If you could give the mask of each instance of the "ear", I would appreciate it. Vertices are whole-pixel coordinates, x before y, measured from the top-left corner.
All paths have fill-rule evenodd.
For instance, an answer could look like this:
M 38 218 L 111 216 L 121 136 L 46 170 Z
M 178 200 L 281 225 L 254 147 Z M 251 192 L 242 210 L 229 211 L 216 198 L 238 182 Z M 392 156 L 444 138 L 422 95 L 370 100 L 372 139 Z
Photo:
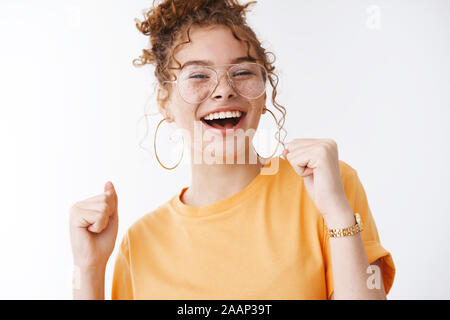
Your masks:
M 267 109 L 266 105 L 266 102 L 267 94 L 268 93 L 264 92 L 264 106 L 262 110 L 262 114 L 265 114 L 266 112 L 266 107 Z
M 158 86 L 157 93 L 157 99 L 158 103 L 159 103 L 166 100 L 168 98 L 169 94 L 168 90 L 161 86 Z
M 160 86 L 159 85 L 157 92 L 157 103 L 159 112 L 166 118 L 169 119 L 166 121 L 170 122 L 174 122 L 173 118 L 170 114 L 167 101 L 168 103 L 169 94 L 168 90 Z

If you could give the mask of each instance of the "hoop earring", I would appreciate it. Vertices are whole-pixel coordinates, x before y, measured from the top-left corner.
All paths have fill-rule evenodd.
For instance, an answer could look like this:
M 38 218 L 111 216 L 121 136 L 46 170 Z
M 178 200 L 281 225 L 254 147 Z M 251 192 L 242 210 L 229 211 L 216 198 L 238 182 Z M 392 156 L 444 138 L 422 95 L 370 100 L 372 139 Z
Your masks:
M 278 128 L 277 133 L 278 137 L 277 142 L 278 140 L 277 146 L 274 153 L 269 157 L 267 158 L 260 156 L 252 144 L 253 148 L 255 151 L 257 155 L 260 159 L 268 160 L 272 158 L 276 153 L 278 150 L 280 143 L 279 141 L 280 137 L 280 128 L 279 128 L 277 120 L 275 116 L 272 111 L 271 111 L 265 107 L 263 110 L 264 111 L 266 111 L 270 112 L 270 113 L 274 119 L 276 123 Z M 264 113 L 266 112 L 262 112 Z
M 168 118 L 163 118 L 158 124 L 154 134 L 154 151 L 156 158 L 158 162 L 164 169 L 171 170 L 176 168 L 180 163 L 183 157 L 184 153 L 184 137 L 182 137 L 183 141 L 183 149 L 182 154 L 180 159 L 176 165 L 172 167 L 167 167 L 162 164 L 158 156 L 156 148 L 156 137 L 159 127 L 163 121 L 168 120 Z

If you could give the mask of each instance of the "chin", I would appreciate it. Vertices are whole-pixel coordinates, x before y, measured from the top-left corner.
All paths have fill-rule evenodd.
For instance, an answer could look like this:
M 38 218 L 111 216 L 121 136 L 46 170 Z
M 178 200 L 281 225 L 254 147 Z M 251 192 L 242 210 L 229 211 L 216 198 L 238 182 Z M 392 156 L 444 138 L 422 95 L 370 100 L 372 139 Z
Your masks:
M 233 144 L 233 136 L 221 138 L 221 141 L 217 141 L 217 138 L 212 142 L 206 145 L 203 151 L 204 159 L 206 163 L 213 164 L 219 163 L 226 164 L 242 164 L 246 163 L 246 153 L 247 149 L 245 145 L 245 137 L 241 139 L 237 139 L 237 143 Z M 231 148 L 227 148 L 227 146 L 231 146 Z

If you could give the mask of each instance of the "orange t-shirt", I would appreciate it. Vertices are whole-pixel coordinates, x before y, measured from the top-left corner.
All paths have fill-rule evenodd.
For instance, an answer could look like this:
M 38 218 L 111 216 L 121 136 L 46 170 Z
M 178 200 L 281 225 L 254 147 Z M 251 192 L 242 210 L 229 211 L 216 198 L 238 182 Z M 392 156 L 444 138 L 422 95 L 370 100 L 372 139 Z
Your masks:
M 301 177 L 296 173 L 287 160 L 277 157 L 266 163 L 265 170 L 277 162 L 279 167 L 275 174 L 259 174 L 244 188 L 231 196 L 209 205 L 197 207 L 184 204 L 180 199 L 187 186 L 171 199 L 135 222 L 127 231 L 122 239 L 115 262 L 112 287 L 112 299 L 239 299 L 329 299 L 333 290 L 330 248 L 323 218 L 308 195 Z M 395 268 L 391 254 L 381 246 L 376 226 L 369 207 L 365 192 L 356 172 L 349 164 L 339 160 L 340 172 L 347 198 L 354 211 L 360 214 L 364 228 L 361 234 L 370 264 L 382 257 L 381 270 L 387 294 L 394 283 Z

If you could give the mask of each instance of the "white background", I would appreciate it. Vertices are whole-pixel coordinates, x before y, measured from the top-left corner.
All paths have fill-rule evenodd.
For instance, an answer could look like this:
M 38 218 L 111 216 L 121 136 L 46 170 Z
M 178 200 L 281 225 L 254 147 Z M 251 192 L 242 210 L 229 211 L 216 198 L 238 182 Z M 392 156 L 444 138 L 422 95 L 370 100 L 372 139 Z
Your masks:
M 1 137 L 0 196 L 0 299 L 71 299 L 72 260 L 68 229 L 68 209 L 75 202 L 102 192 L 105 181 L 112 180 L 118 193 L 120 223 L 117 242 L 132 223 L 170 198 L 190 182 L 189 168 L 186 164 L 171 172 L 159 167 L 152 153 L 153 134 L 158 116 L 150 117 L 148 136 L 142 117 L 147 108 L 153 109 L 153 67 L 134 68 L 131 63 L 147 45 L 147 38 L 138 33 L 133 21 L 152 1 L 1 0 L 0 5 L 0 75 Z M 296 138 L 332 138 L 338 142 L 340 158 L 356 169 L 365 188 L 383 246 L 391 252 L 397 269 L 394 285 L 388 299 L 450 299 L 450 285 L 448 231 L 450 208 L 450 151 L 448 122 L 450 118 L 450 1 L 413 0 L 291 1 L 260 0 L 247 17 L 266 48 L 275 53 L 280 80 L 278 101 L 287 108 L 287 141 Z M 106 298 L 110 298 L 112 272 L 116 249 L 109 261 L 106 276 Z M 261 127 L 274 125 L 270 118 L 264 118 Z

